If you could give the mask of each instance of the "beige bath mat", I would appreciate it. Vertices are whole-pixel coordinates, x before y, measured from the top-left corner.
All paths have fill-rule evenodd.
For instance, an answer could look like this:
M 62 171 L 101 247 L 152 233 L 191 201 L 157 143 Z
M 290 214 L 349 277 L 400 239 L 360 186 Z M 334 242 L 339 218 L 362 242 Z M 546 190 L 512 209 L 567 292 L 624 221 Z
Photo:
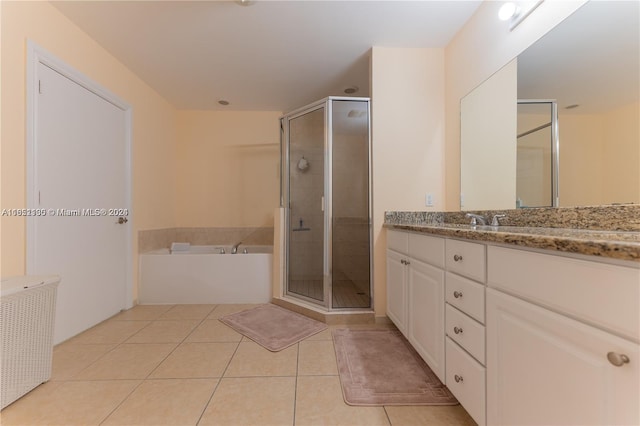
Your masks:
M 455 405 L 459 403 L 452 394 L 420 357 L 398 330 L 357 330 L 339 329 L 333 331 L 333 336 L 340 378 L 345 402 L 350 405 L 380 406 L 385 405 Z
M 277 352 L 294 344 L 327 328 L 326 324 L 320 322 L 272 304 L 264 304 L 256 307 L 220 318 L 219 320 L 272 352 Z

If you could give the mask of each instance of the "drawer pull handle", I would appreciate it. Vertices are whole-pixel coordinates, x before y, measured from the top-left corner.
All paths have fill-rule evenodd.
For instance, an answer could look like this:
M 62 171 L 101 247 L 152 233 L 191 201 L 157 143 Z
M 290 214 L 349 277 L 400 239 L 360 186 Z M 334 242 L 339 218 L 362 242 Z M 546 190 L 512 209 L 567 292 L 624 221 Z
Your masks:
M 463 296 L 462 292 L 456 291 L 454 291 L 453 296 L 454 294 L 454 298 L 461 298 Z
M 615 366 L 619 367 L 630 362 L 630 360 L 628 356 L 624 354 L 620 354 L 613 352 L 607 352 L 607 357 L 610 363 Z
M 459 327 L 455 326 L 457 327 L 454 327 L 454 333 L 457 334 L 461 334 L 463 331 L 463 329 Z
M 463 377 L 458 375 L 454 375 L 454 378 L 457 383 L 459 383 L 463 382 Z
M 463 260 L 463 257 L 461 255 L 456 254 L 453 258 L 455 262 L 458 262 Z

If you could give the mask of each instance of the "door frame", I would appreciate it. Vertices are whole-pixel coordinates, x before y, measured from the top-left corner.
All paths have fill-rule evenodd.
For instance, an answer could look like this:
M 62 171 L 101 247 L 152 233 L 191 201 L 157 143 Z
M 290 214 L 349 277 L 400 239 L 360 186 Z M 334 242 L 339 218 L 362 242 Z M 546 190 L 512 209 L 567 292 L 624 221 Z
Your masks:
M 37 128 L 38 118 L 37 114 L 38 96 L 37 86 L 38 76 L 38 65 L 43 64 L 113 105 L 125 113 L 125 160 L 126 180 L 125 198 L 129 212 L 129 229 L 126 234 L 125 263 L 125 294 L 122 302 L 125 310 L 133 306 L 133 264 L 132 235 L 135 228 L 134 216 L 132 208 L 132 151 L 131 147 L 132 137 L 132 106 L 96 82 L 84 75 L 31 40 L 27 40 L 26 89 L 26 204 L 28 209 L 35 209 L 39 207 L 37 187 L 37 167 L 38 139 Z M 33 267 L 36 263 L 36 223 L 37 217 L 26 216 L 26 274 L 33 273 Z

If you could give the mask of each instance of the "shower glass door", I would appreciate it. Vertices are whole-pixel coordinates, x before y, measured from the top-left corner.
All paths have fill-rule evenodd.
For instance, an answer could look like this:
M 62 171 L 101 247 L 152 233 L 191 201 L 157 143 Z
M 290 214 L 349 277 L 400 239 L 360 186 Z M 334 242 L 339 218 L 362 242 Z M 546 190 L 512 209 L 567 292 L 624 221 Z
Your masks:
M 324 158 L 325 136 L 325 110 L 324 106 L 294 117 L 289 120 L 288 133 L 289 140 L 288 149 L 288 223 L 287 293 L 320 304 L 325 304 L 325 288 L 324 284 L 325 274 L 324 250 L 325 228 L 324 202 L 325 188 L 325 162 Z
M 516 207 L 520 208 L 531 207 L 550 207 L 558 205 L 558 148 L 557 109 L 556 102 L 552 100 L 518 100 L 517 111 L 517 145 L 516 190 Z
M 334 100 L 331 104 L 331 193 L 331 275 L 332 279 L 331 296 L 333 308 L 369 308 L 371 304 L 370 263 L 370 233 L 369 166 L 369 119 L 368 102 L 353 100 Z

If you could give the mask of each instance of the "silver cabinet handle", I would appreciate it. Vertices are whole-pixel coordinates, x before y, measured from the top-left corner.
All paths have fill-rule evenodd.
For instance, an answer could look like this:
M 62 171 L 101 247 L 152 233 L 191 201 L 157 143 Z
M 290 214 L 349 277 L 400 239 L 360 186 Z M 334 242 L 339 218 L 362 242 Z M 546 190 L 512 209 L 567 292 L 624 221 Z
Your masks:
M 461 298 L 463 296 L 462 292 L 456 291 L 454 291 L 453 296 L 454 294 L 454 298 Z
M 457 334 L 461 334 L 463 331 L 463 329 L 459 327 L 455 326 L 457 327 L 454 327 L 454 333 Z
M 463 257 L 461 255 L 456 254 L 453 258 L 455 262 L 458 262 L 463 260 Z
M 458 375 L 454 375 L 454 378 L 457 383 L 463 382 L 463 377 Z
M 620 354 L 613 352 L 607 352 L 607 357 L 610 363 L 615 366 L 619 367 L 629 363 L 630 361 L 629 357 L 628 356 L 624 354 Z

